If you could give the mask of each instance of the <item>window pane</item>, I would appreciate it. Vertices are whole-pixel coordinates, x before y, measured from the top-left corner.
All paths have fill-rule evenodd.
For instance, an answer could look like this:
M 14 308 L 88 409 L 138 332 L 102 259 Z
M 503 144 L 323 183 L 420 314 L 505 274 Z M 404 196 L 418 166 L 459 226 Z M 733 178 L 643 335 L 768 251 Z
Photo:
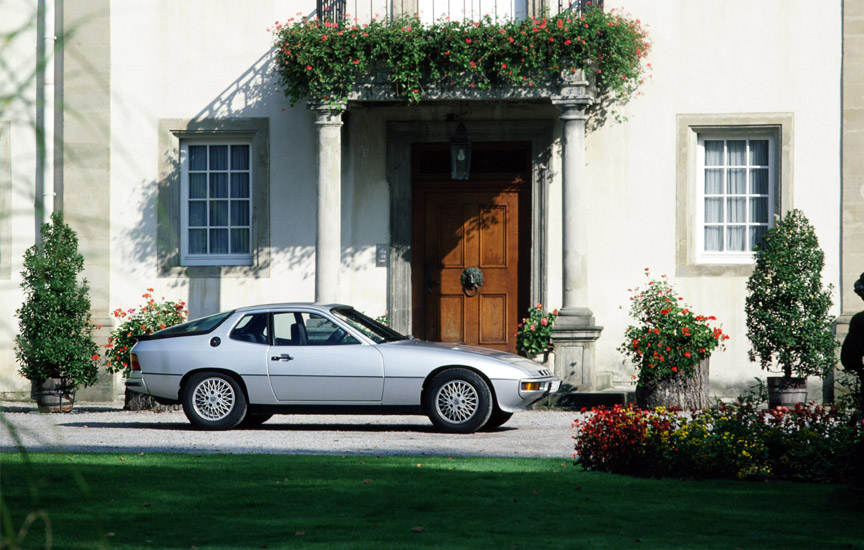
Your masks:
M 189 201 L 189 206 L 188 210 L 189 222 L 189 227 L 203 227 L 207 226 L 207 212 L 206 201 Z
M 207 254 L 207 229 L 190 229 L 188 233 L 188 246 L 190 254 Z
M 229 249 L 228 244 L 228 229 L 210 229 L 210 254 L 227 254 Z
M 338 343 L 335 341 L 328 340 L 338 331 L 342 334 L 345 332 L 329 320 L 314 314 L 310 314 L 305 320 L 306 332 L 309 345 L 324 345 Z
M 718 252 L 723 250 L 722 243 L 723 228 L 720 226 L 705 226 L 705 250 L 711 252 Z
M 210 147 L 210 170 L 228 170 L 228 145 L 220 145 L 218 146 L 214 145 Z
M 726 249 L 729 251 L 741 251 L 750 250 L 746 248 L 746 239 L 747 235 L 745 226 L 729 226 L 727 229 L 727 236 Z
M 209 215 L 210 213 L 209 224 L 211 226 L 228 226 L 228 201 L 211 201 L 210 204 Z
M 750 186 L 750 192 L 753 194 L 764 195 L 768 195 L 769 190 L 768 185 L 768 168 L 757 168 L 750 170 L 750 177 L 751 181 Z
M 768 166 L 768 140 L 750 140 L 750 166 Z
M 756 197 L 754 198 L 750 198 L 750 222 L 763 224 L 767 224 L 769 220 L 768 217 L 768 199 L 764 197 Z
M 250 226 L 249 211 L 249 201 L 231 201 L 231 226 Z
M 249 145 L 235 145 L 231 147 L 231 170 L 249 170 Z
M 705 194 L 723 194 L 723 169 L 705 169 Z
M 705 152 L 705 166 L 724 166 L 723 147 L 723 140 L 711 140 L 704 142 Z
M 727 200 L 727 222 L 732 223 L 742 223 L 746 222 L 746 198 L 731 198 Z
M 746 166 L 746 141 L 742 140 L 727 140 L 728 160 L 728 166 Z
M 750 250 L 753 250 L 756 245 L 760 243 L 764 235 L 767 230 L 767 226 L 751 226 L 749 230 L 750 232 Z
M 189 163 L 189 171 L 202 171 L 207 169 L 207 146 L 199 145 L 191 145 L 188 147 Z
M 746 194 L 746 169 L 739 168 L 737 169 L 732 169 L 728 170 L 728 181 L 727 190 L 728 194 Z
M 200 173 L 189 173 L 189 198 L 192 199 L 207 198 L 207 178 L 206 174 Z
M 723 199 L 719 198 L 705 198 L 705 219 L 707 223 L 719 223 L 723 222 Z
M 210 173 L 210 198 L 228 198 L 228 173 Z
M 231 229 L 231 254 L 249 254 L 249 229 Z
M 249 173 L 233 173 L 231 176 L 231 198 L 249 198 Z

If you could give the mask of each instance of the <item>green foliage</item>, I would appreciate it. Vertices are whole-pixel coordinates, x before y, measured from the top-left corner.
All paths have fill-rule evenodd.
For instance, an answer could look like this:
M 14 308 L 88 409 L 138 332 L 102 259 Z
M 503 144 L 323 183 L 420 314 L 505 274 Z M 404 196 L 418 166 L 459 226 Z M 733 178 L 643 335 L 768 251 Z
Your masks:
M 829 313 L 832 303 L 831 295 L 832 287 L 823 288 L 821 275 L 824 264 L 824 254 L 819 245 L 814 229 L 801 211 L 796 209 L 791 211 L 766 232 L 762 241 L 755 248 L 756 267 L 747 282 L 748 293 L 745 304 L 747 335 L 751 343 L 750 361 L 759 361 L 762 368 L 768 370 L 775 366 L 781 368 L 786 377 L 815 375 L 822 376 L 834 367 L 836 342 L 832 330 L 833 317 Z
M 544 312 L 542 303 L 537 303 L 529 309 L 529 315 L 518 324 L 518 330 L 516 334 L 516 348 L 530 356 L 541 354 L 552 348 L 551 340 L 552 330 L 558 314 L 557 309 L 551 312 Z
M 154 288 L 149 288 L 142 296 L 146 301 L 142 306 L 125 310 L 121 308 L 116 309 L 111 313 L 116 319 L 120 320 L 120 324 L 112 330 L 106 349 L 106 356 L 105 367 L 110 373 L 122 372 L 125 378 L 130 375 L 130 352 L 139 335 L 150 334 L 159 330 L 185 322 L 188 314 L 185 302 L 166 301 L 164 297 L 158 303 L 153 296 Z
M 716 316 L 695 315 L 675 290 L 664 275 L 659 280 L 651 279 L 650 272 L 646 267 L 645 274 L 649 281 L 647 287 L 631 289 L 630 315 L 638 324 L 628 326 L 625 332 L 625 341 L 617 349 L 637 367 L 639 385 L 681 375 L 692 376 L 700 362 L 711 355 L 716 348 L 725 349 L 724 341 L 728 338 L 719 327 L 711 327 L 710 323 L 716 321 Z
M 617 405 L 613 409 L 597 408 L 590 417 L 576 421 L 577 430 L 576 447 L 580 462 L 585 469 L 641 476 L 692 478 L 784 479 L 820 482 L 841 482 L 850 480 L 856 464 L 855 447 L 864 441 L 864 427 L 849 409 L 799 405 L 794 409 L 757 410 L 752 402 L 741 400 L 737 404 L 720 406 L 717 410 L 694 411 L 684 414 L 663 409 L 645 410 Z
M 92 336 L 89 288 L 86 280 L 79 280 L 79 274 L 84 270 L 84 258 L 78 251 L 78 239 L 76 233 L 64 223 L 62 211 L 51 215 L 51 223 L 42 224 L 40 241 L 25 252 L 21 286 L 24 292 L 24 302 L 16 312 L 19 322 L 19 332 L 15 340 L 15 352 L 20 365 L 19 373 L 36 384 L 50 378 L 64 378 L 74 387 L 92 385 L 96 380 L 97 372 L 98 348 Z
M 424 25 L 417 16 L 407 16 L 359 25 L 349 19 L 339 22 L 292 18 L 283 24 L 277 22 L 273 28 L 276 65 L 285 93 L 293 104 L 305 97 L 317 102 L 342 104 L 361 75 L 376 70 L 389 72 L 395 96 L 410 102 L 421 101 L 431 89 L 489 89 L 496 84 L 529 88 L 548 80 L 583 69 L 596 79 L 599 103 L 626 103 L 635 93 L 643 78 L 642 58 L 646 56 L 650 44 L 639 20 L 593 8 L 580 16 L 567 12 L 548 18 L 494 21 L 488 17 L 476 22 L 442 20 L 432 25 Z

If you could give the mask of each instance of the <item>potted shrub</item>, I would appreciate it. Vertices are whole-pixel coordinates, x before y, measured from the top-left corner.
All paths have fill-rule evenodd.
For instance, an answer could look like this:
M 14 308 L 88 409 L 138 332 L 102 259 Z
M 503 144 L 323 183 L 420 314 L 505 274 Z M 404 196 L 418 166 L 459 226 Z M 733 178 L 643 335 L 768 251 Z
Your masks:
M 725 349 L 724 341 L 728 339 L 721 328 L 711 326 L 717 317 L 696 314 L 683 301 L 664 275 L 659 280 L 651 279 L 650 270 L 646 267 L 645 274 L 649 281 L 644 288 L 630 289 L 630 315 L 637 323 L 628 326 L 625 332 L 625 341 L 617 348 L 636 368 L 638 372 L 634 377 L 637 381 L 636 397 L 638 405 L 644 409 L 652 409 L 659 406 L 676 407 L 683 409 L 702 409 L 709 405 L 708 396 L 709 357 L 716 348 Z
M 148 334 L 185 322 L 188 315 L 185 301 L 178 302 L 167 300 L 163 297 L 157 302 L 153 295 L 154 289 L 149 287 L 142 297 L 147 301 L 137 308 L 117 308 L 111 313 L 120 323 L 112 331 L 105 352 L 105 369 L 111 373 L 121 373 L 125 379 L 131 373 L 130 360 L 130 353 L 139 335 Z M 140 410 L 156 408 L 156 404 L 152 397 L 126 389 L 124 410 Z
M 78 251 L 78 239 L 76 233 L 64 223 L 62 211 L 51 215 L 51 223 L 42 224 L 40 241 L 25 252 L 21 286 L 24 292 L 24 302 L 16 312 L 19 322 L 19 332 L 15 340 L 15 352 L 20 366 L 19 373 L 31 381 L 34 395 L 41 410 L 59 411 L 72 409 L 76 387 L 92 385 L 96 381 L 97 371 L 98 349 L 92 335 L 89 289 L 87 281 L 78 278 L 84 267 L 84 258 Z
M 829 313 L 832 304 L 831 295 L 832 286 L 823 289 L 821 274 L 824 264 L 824 257 L 813 228 L 800 209 L 791 211 L 766 232 L 762 240 L 755 248 L 756 265 L 747 283 L 746 312 L 747 334 L 751 344 L 750 361 L 759 361 L 763 370 L 779 369 L 783 373 L 783 377 L 768 377 L 769 407 L 790 406 L 806 401 L 806 377 L 810 375 L 823 376 L 834 367 L 836 344 L 832 328 L 833 317 Z
M 542 363 L 547 362 L 549 353 L 552 348 L 551 340 L 552 330 L 558 314 L 557 309 L 551 312 L 544 312 L 542 303 L 537 303 L 529 309 L 529 314 L 517 325 L 516 346 L 519 353 L 524 356 Z

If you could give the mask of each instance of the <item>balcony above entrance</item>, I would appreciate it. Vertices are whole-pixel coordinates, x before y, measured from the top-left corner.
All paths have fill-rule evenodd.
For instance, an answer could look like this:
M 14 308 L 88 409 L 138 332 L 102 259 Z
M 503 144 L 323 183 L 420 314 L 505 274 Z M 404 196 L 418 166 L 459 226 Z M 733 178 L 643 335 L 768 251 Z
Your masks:
M 586 1 L 574 6 L 531 2 L 479 5 L 482 15 L 475 19 L 474 7 L 454 17 L 452 12 L 431 22 L 422 5 L 382 5 L 385 16 L 373 13 L 350 14 L 351 1 L 319 6 L 323 17 L 294 19 L 274 25 L 275 64 L 285 93 L 292 105 L 302 99 L 317 104 L 345 105 L 349 101 L 397 101 L 410 103 L 456 99 L 499 100 L 550 100 L 579 97 L 606 109 L 630 100 L 643 80 L 643 63 L 649 44 L 639 20 L 601 9 Z M 537 16 L 536 11 L 557 10 L 553 15 Z M 428 1 L 434 14 L 436 2 Z M 362 11 L 359 2 L 354 7 Z

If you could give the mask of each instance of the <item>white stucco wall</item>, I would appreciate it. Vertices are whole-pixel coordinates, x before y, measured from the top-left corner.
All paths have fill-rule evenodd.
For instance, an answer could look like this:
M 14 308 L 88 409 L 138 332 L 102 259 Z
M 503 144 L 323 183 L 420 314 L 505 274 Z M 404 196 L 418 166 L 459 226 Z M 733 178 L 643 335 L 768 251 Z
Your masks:
M 840 141 L 841 109 L 840 89 L 842 18 L 840 1 L 813 3 L 791 1 L 658 2 L 650 0 L 628 0 L 624 8 L 642 21 L 648 30 L 652 44 L 648 61 L 653 65 L 642 94 L 623 109 L 630 121 L 619 125 L 608 125 L 588 138 L 588 172 L 592 182 L 592 201 L 596 206 L 591 243 L 591 307 L 604 331 L 597 349 L 598 369 L 617 368 L 622 375 L 634 372 L 621 364 L 621 355 L 615 350 L 629 322 L 627 289 L 647 282 L 642 269 L 650 267 L 653 275 L 667 274 L 696 312 L 716 316 L 730 336 L 725 353 L 715 353 L 711 360 L 711 384 L 716 391 L 752 383 L 752 378 L 765 375 L 748 361 L 744 305 L 746 277 L 676 277 L 676 208 L 692 208 L 696 205 L 676 204 L 676 114 L 792 113 L 794 124 L 792 166 L 783 166 L 783 170 L 792 170 L 793 206 L 803 210 L 814 226 L 826 256 L 824 283 L 839 284 Z
M 157 295 L 188 300 L 193 313 L 204 299 L 210 311 L 262 302 L 314 300 L 314 264 L 317 182 L 314 115 L 301 103 L 292 109 L 277 84 L 270 62 L 272 36 L 268 30 L 276 20 L 284 21 L 299 11 L 314 10 L 314 2 L 263 2 L 223 4 L 216 10 L 212 2 L 206 0 L 187 2 L 161 2 L 156 9 L 142 9 L 141 4 L 112 3 L 112 201 L 115 211 L 129 213 L 112 218 L 113 261 L 112 302 L 119 307 L 133 307 L 145 288 L 154 287 Z M 155 201 L 155 183 L 158 178 L 158 124 L 160 119 L 193 119 L 218 117 L 270 117 L 271 204 L 256 206 L 270 217 L 271 255 L 269 277 L 255 279 L 233 278 L 188 280 L 180 278 L 157 278 Z M 344 272 L 341 286 L 346 301 L 353 301 L 371 314 L 383 314 L 385 307 L 385 270 L 374 268 L 374 243 L 387 241 L 388 205 L 386 199 L 386 185 L 380 175 L 374 182 L 355 175 L 353 163 L 343 161 L 342 231 Z M 346 156 L 350 158 L 350 143 L 345 143 Z
M 157 297 L 189 301 L 193 314 L 262 302 L 313 299 L 317 177 L 314 115 L 303 104 L 290 108 L 270 70 L 271 25 L 314 9 L 314 2 L 168 0 L 147 2 L 111 2 L 111 212 L 111 245 L 110 308 L 139 306 L 144 289 L 153 287 Z M 802 208 L 815 226 L 826 256 L 825 282 L 839 284 L 841 1 L 821 2 L 817 8 L 805 0 L 728 0 L 721 2 L 622 0 L 605 7 L 621 6 L 648 27 L 653 47 L 647 60 L 653 67 L 641 95 L 622 110 L 630 121 L 605 127 L 587 136 L 587 162 L 591 204 L 589 266 L 590 307 L 604 330 L 596 348 L 596 368 L 624 379 L 632 373 L 616 350 L 627 324 L 628 288 L 644 283 L 643 268 L 650 267 L 655 275 L 668 274 L 688 303 L 699 313 L 716 315 L 731 338 L 726 352 L 712 357 L 713 389 L 732 394 L 762 372 L 748 362 L 744 313 L 745 277 L 676 277 L 676 207 L 677 154 L 676 116 L 680 114 L 792 113 L 794 124 L 792 167 L 794 206 Z M 270 220 L 270 265 L 268 277 L 207 279 L 160 277 L 156 254 L 160 120 L 204 117 L 269 117 L 271 204 L 257 206 Z M 389 187 L 387 182 L 385 120 L 427 120 L 442 113 L 390 108 L 379 120 L 347 121 L 350 130 L 343 133 L 341 299 L 375 316 L 385 312 L 387 293 L 387 269 L 375 267 L 375 244 L 389 242 Z M 15 331 L 14 311 L 21 299 L 18 282 L 23 251 L 34 242 L 33 182 L 35 139 L 31 126 L 15 122 L 12 138 L 14 182 L 10 212 L 14 226 L 11 279 L 0 279 L 0 385 L 4 391 L 25 389 L 26 383 L 16 375 L 11 341 Z M 561 306 L 561 189 L 557 142 L 551 165 L 547 307 Z M 16 25 L 35 1 L 4 2 L 0 28 Z M 499 105 L 474 108 L 477 118 L 531 116 Z M 12 46 L 22 59 L 33 55 L 35 34 L 28 31 Z M 32 110 L 25 107 L 17 114 L 0 113 L 0 119 L 25 120 Z

